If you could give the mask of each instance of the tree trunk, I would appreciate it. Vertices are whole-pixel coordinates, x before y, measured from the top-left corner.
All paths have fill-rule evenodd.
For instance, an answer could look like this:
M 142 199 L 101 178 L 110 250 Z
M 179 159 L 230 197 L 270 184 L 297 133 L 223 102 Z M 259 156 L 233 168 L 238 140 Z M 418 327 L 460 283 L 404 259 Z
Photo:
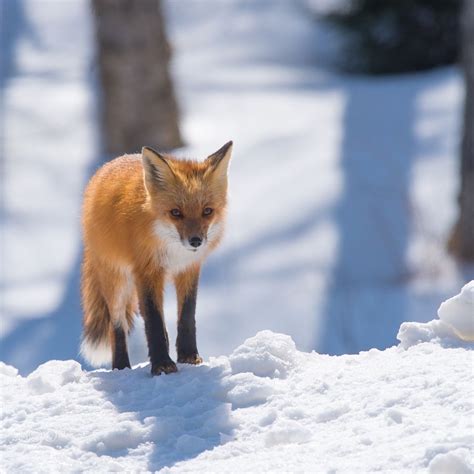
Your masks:
M 147 145 L 163 150 L 174 148 L 182 145 L 178 124 L 178 111 L 168 67 L 170 56 L 170 50 L 166 37 L 163 17 L 159 0 L 92 0 L 95 17 L 99 70 L 102 89 L 102 122 L 105 152 L 115 155 L 140 151 L 142 146 Z
M 448 246 L 450 251 L 462 261 L 474 261 L 474 0 L 465 0 L 461 19 L 462 25 L 462 62 L 465 80 L 466 90 L 464 116 L 464 125 L 461 152 L 461 187 L 459 197 L 459 218 L 453 230 Z

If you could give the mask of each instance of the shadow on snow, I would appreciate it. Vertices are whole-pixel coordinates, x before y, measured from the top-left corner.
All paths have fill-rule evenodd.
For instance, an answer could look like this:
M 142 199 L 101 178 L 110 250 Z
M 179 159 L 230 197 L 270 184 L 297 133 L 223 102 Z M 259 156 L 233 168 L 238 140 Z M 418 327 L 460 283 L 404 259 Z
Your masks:
M 118 457 L 134 455 L 128 451 L 145 442 L 151 442 L 151 451 L 147 456 L 149 471 L 154 472 L 192 458 L 223 443 L 232 436 L 235 423 L 232 419 L 231 404 L 226 401 L 227 390 L 222 383 L 222 377 L 226 370 L 226 366 L 188 366 L 180 364 L 178 373 L 151 377 L 148 366 L 131 370 L 115 371 L 100 371 L 89 373 L 96 386 L 120 413 L 129 413 L 144 426 L 148 427 L 147 435 L 134 438 L 127 433 L 117 433 L 118 438 L 123 437 L 122 445 L 104 442 L 98 454 Z

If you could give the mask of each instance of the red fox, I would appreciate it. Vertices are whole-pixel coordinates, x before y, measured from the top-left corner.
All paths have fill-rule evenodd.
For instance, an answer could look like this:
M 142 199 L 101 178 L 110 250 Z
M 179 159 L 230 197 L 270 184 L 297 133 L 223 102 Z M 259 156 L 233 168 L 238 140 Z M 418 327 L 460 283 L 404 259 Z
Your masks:
M 115 159 L 103 166 L 91 179 L 85 191 L 83 210 L 83 226 L 84 254 L 82 268 L 83 335 L 80 352 L 94 367 L 112 361 L 112 367 L 118 369 L 130 367 L 127 345 L 127 335 L 132 328 L 135 315 L 139 311 L 144 319 L 152 375 L 175 372 L 178 368 L 169 355 L 169 343 L 163 315 L 163 287 L 167 278 L 171 278 L 176 288 L 178 303 L 177 359 L 179 363 L 199 364 L 203 361 L 197 352 L 195 310 L 201 263 L 221 240 L 227 200 L 227 174 L 233 142 L 229 142 L 202 162 L 177 159 L 169 155 L 161 154 L 148 147 L 142 148 L 142 154 L 126 155 Z

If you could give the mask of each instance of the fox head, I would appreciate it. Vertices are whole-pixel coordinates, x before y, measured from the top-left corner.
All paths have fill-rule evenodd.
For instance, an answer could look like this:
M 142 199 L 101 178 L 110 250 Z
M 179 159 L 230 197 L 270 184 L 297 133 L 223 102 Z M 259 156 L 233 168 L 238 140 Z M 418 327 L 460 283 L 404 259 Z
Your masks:
M 161 154 L 149 147 L 142 148 L 142 157 L 144 172 L 144 181 L 154 219 L 154 229 L 159 238 L 168 245 L 180 246 L 191 252 L 200 252 L 217 244 L 222 234 L 222 225 L 227 202 L 227 173 L 232 151 L 232 142 L 228 142 L 224 146 L 201 162 L 190 160 L 180 160 L 168 155 Z

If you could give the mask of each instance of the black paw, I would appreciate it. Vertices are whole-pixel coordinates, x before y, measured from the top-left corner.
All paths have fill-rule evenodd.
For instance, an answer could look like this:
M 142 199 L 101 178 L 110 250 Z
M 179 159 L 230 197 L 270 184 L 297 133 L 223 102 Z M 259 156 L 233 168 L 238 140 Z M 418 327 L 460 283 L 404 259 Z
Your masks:
M 197 365 L 201 364 L 204 360 L 196 353 L 197 354 L 185 355 L 179 355 L 178 358 L 178 362 L 180 363 L 184 363 L 188 364 Z
M 153 376 L 158 375 L 162 374 L 160 373 L 168 374 L 176 372 L 178 371 L 176 364 L 170 359 L 167 361 L 161 362 L 153 364 L 152 365 L 151 369 L 151 373 Z
M 126 368 L 131 369 L 131 367 L 130 363 L 114 363 L 112 367 L 113 370 L 122 370 Z

